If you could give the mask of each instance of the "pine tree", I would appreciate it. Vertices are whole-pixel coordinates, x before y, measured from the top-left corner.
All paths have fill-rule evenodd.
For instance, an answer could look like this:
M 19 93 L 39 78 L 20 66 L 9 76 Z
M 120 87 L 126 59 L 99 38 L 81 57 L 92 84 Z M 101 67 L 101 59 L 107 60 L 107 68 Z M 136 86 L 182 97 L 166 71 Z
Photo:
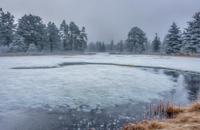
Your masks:
M 104 42 L 98 41 L 96 43 L 96 51 L 99 52 L 105 52 L 106 51 L 106 47 Z
M 87 35 L 85 29 L 85 27 L 82 27 L 79 38 L 79 49 L 77 50 L 84 51 L 87 47 Z
M 43 24 L 42 20 L 39 16 L 35 16 L 30 14 L 31 15 L 24 15 L 19 21 L 17 30 L 17 34 L 18 34 L 24 38 L 24 41 L 26 45 L 27 50 L 30 44 L 35 44 L 35 45 L 37 48 L 37 50 L 42 51 L 47 45 L 47 33 L 45 24 Z
M 128 39 L 126 40 L 127 46 L 127 50 L 130 52 L 137 53 L 141 53 L 145 51 L 145 44 L 147 41 L 146 34 L 145 36 L 144 30 L 143 32 L 140 28 L 136 27 L 133 27 L 128 34 Z
M 70 49 L 75 50 L 77 51 L 78 49 L 79 39 L 78 39 L 80 35 L 80 31 L 78 26 L 73 22 L 71 22 L 69 26 L 69 39 L 71 44 L 72 42 L 72 48 Z
M 96 50 L 97 52 L 101 52 L 102 50 L 102 45 L 100 41 L 97 41 L 96 44 Z
M 156 52 L 160 52 L 161 47 L 161 43 L 160 39 L 157 34 L 156 32 L 156 35 L 153 41 L 152 42 L 152 51 L 158 53 Z
M 193 21 L 187 23 L 189 24 L 187 29 L 185 31 L 183 35 L 184 45 L 185 46 L 184 49 L 186 52 L 193 53 L 195 53 L 200 52 L 200 12 L 196 13 L 193 17 Z
M 108 49 L 111 53 L 114 49 L 114 40 L 111 40 L 109 46 L 108 45 Z
M 106 47 L 104 42 L 101 42 L 100 47 L 100 52 L 106 52 Z
M 65 50 L 72 50 L 72 45 L 70 41 L 69 30 L 69 26 L 67 25 L 65 20 L 64 19 L 60 26 L 60 36 L 64 51 Z
M 9 50 L 12 52 L 25 52 L 26 49 L 23 37 L 22 37 L 17 34 L 14 36 L 14 38 L 12 42 L 9 46 Z
M 182 45 L 181 34 L 179 27 L 177 26 L 175 22 L 174 21 L 170 28 L 167 35 L 165 40 L 167 41 L 164 41 L 165 45 L 165 52 L 168 54 L 175 54 L 180 53 Z
M 50 49 L 51 52 L 60 50 L 61 47 L 60 42 L 59 31 L 55 24 L 51 22 L 48 23 L 47 31 L 48 41 Z
M 11 43 L 13 39 L 14 35 L 15 24 L 14 23 L 14 18 L 13 14 L 12 16 L 10 12 L 6 12 L 6 14 L 0 7 L 0 46 L 6 46 L 8 47 Z
M 124 50 L 124 44 L 122 39 L 117 45 L 117 49 L 119 52 L 123 52 Z

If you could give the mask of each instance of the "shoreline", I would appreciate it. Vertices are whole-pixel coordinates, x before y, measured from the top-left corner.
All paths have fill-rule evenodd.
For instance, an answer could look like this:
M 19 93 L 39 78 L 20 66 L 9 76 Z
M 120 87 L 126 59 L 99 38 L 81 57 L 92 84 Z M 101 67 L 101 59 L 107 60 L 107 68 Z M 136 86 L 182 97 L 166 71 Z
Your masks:
M 169 108 L 167 111 L 173 113 L 174 115 L 173 117 L 167 118 L 163 120 L 146 120 L 133 124 L 135 123 L 131 123 L 124 125 L 123 130 L 200 130 L 200 102 L 196 102 L 186 107 L 178 107 L 174 106 Z
M 29 53 L 0 53 L 0 57 L 9 57 L 9 56 L 13 57 L 28 56 L 57 56 L 64 55 L 62 56 L 71 55 L 93 55 L 102 54 L 117 55 L 129 55 L 138 56 L 136 55 L 141 56 L 154 56 L 169 57 L 181 57 L 185 58 L 183 57 L 190 58 L 200 58 L 200 54 L 192 55 L 174 55 L 158 54 L 142 54 L 126 53 L 114 53 L 106 52 L 102 53 L 98 52 L 86 52 L 74 51 L 70 51 L 68 52 L 57 52 L 51 53 L 45 52 Z

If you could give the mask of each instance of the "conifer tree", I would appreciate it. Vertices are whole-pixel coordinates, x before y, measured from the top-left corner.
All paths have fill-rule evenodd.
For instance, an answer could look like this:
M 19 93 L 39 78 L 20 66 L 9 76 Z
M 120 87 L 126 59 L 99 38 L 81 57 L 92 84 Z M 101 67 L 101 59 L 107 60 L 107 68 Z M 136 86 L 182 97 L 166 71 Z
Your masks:
M 61 46 L 60 42 L 59 31 L 55 24 L 51 22 L 49 22 L 47 27 L 47 31 L 48 41 L 50 49 L 51 52 L 60 50 Z
M 182 45 L 181 33 L 179 28 L 174 21 L 170 28 L 167 35 L 166 36 L 164 43 L 165 43 L 165 52 L 168 54 L 175 54 L 180 53 Z
M 24 38 L 17 34 L 16 33 L 12 42 L 9 46 L 10 53 L 11 52 L 25 52 L 26 51 L 26 47 L 24 42 Z
M 185 52 L 194 53 L 200 52 L 200 12 L 198 12 L 193 16 L 193 20 L 189 22 L 188 23 L 188 27 L 185 31 L 183 35 L 184 46 L 184 50 Z
M 71 50 L 72 46 L 70 42 L 69 30 L 69 26 L 67 24 L 65 20 L 63 20 L 60 26 L 60 35 L 61 41 L 63 48 L 63 50 Z
M 35 45 L 37 48 L 37 50 L 42 51 L 47 45 L 48 41 L 47 40 L 47 33 L 45 24 L 43 24 L 42 20 L 39 16 L 35 16 L 31 14 L 29 15 L 24 15 L 19 21 L 17 30 L 17 34 L 18 34 L 24 38 L 24 41 L 26 45 L 27 50 L 28 49 L 30 44 L 35 44 Z
M 87 36 L 86 32 L 85 27 L 82 27 L 79 38 L 79 49 L 80 51 L 84 51 L 87 47 Z
M 160 38 L 159 39 L 157 32 L 156 35 L 153 41 L 152 42 L 152 51 L 158 53 L 156 52 L 160 52 L 161 47 L 161 43 Z
M 14 16 L 10 14 L 12 13 L 8 12 L 4 12 L 0 7 L 0 46 L 7 46 L 7 47 L 11 44 L 14 37 L 14 31 L 15 27 L 14 20 Z
M 123 52 L 124 50 L 124 45 L 123 40 L 120 40 L 118 44 L 117 45 L 117 49 L 119 52 Z
M 143 32 L 140 28 L 136 27 L 133 27 L 128 34 L 128 39 L 126 40 L 127 46 L 127 50 L 130 52 L 137 53 L 141 53 L 145 51 L 145 44 L 147 41 L 146 34 L 145 36 L 144 30 Z
M 71 51 L 72 50 L 76 50 L 77 51 L 78 50 L 78 46 L 79 40 L 78 40 L 80 33 L 79 27 L 73 22 L 72 21 L 69 25 L 69 38 L 70 42 L 72 45 Z

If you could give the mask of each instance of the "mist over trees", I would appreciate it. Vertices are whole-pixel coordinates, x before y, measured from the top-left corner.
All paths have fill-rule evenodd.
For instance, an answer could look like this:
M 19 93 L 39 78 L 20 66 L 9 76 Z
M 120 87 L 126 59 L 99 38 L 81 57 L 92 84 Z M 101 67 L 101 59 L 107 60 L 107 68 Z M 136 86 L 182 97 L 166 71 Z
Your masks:
M 192 20 L 188 22 L 188 27 L 184 29 L 183 34 L 177 24 L 174 21 L 172 24 L 169 28 L 169 29 L 162 43 L 160 39 L 157 32 L 155 37 L 152 42 L 149 41 L 146 36 L 144 31 L 142 30 L 138 27 L 133 27 L 128 34 L 126 39 L 127 40 L 118 42 L 113 45 L 112 45 L 114 49 L 110 50 L 109 48 L 110 47 L 105 45 L 106 48 L 101 51 L 103 49 L 97 49 L 99 48 L 97 43 L 90 43 L 88 46 L 90 49 L 87 49 L 91 51 L 91 47 L 92 48 L 96 48 L 92 50 L 94 51 L 101 52 L 105 52 L 105 50 L 108 52 L 124 53 L 143 54 L 157 54 L 178 55 L 188 55 L 199 54 L 200 52 L 200 12 L 199 12 L 194 15 Z M 104 46 L 104 41 L 100 43 Z
M 138 27 L 134 27 L 130 29 L 125 40 L 116 41 L 112 40 L 110 42 L 106 43 L 103 41 L 92 42 L 88 44 L 87 43 L 88 40 L 85 26 L 81 28 L 73 22 L 67 23 L 64 19 L 59 26 L 58 28 L 55 23 L 51 22 L 45 25 L 41 17 L 30 14 L 28 16 L 27 14 L 20 18 L 17 23 L 16 23 L 13 15 L 9 12 L 5 12 L 0 7 L 0 53 L 15 53 L 20 52 L 24 53 L 39 52 L 46 52 L 50 53 L 59 52 L 66 52 L 70 51 L 81 52 L 87 51 L 92 52 L 102 52 L 119 53 L 142 54 L 156 54 L 179 55 L 183 55 L 187 54 L 191 55 L 200 53 L 200 12 L 195 13 L 191 21 L 188 22 L 188 27 L 181 32 L 181 31 L 177 24 L 173 22 L 168 31 L 162 43 L 160 38 L 157 32 L 152 42 L 148 39 L 145 33 L 142 29 Z

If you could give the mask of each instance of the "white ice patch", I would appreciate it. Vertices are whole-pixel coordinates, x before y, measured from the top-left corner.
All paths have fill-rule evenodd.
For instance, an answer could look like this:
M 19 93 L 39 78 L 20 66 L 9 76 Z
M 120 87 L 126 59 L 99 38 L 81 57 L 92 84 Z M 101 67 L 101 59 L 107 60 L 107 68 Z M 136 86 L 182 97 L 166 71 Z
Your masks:
M 156 99 L 160 98 L 159 93 L 173 89 L 174 83 L 167 76 L 160 74 L 156 74 L 146 71 L 139 69 L 128 67 L 109 66 L 99 65 L 85 65 L 83 66 L 69 66 L 61 68 L 47 69 L 38 69 L 23 70 L 6 69 L 0 70 L 0 71 L 5 73 L 0 76 L 0 108 L 5 109 L 11 109 L 21 107 L 41 107 L 45 105 L 48 105 L 52 107 L 67 105 L 71 107 L 77 107 L 81 105 L 88 105 L 91 107 L 95 107 L 100 104 L 102 107 L 113 106 L 116 104 L 123 104 L 143 101 L 147 102 L 151 99 Z
M 83 104 L 94 107 L 98 104 L 102 106 L 107 106 L 125 103 L 143 101 L 149 101 L 149 99 L 160 98 L 158 93 L 171 90 L 174 84 L 167 76 L 160 74 L 153 74 L 153 73 L 134 68 L 126 67 L 96 65 L 76 66 L 67 66 L 62 68 L 46 69 L 15 70 L 9 68 L 24 66 L 54 66 L 64 62 L 80 62 L 113 63 L 131 65 L 166 67 L 177 69 L 200 72 L 200 58 L 175 57 L 163 56 L 126 55 L 116 55 L 101 54 L 97 55 L 89 55 L 67 56 L 34 56 L 12 57 L 0 57 L 0 108 L 28 107 L 39 107 L 43 105 L 49 105 L 53 107 L 60 105 L 69 105 L 72 107 L 76 107 Z

